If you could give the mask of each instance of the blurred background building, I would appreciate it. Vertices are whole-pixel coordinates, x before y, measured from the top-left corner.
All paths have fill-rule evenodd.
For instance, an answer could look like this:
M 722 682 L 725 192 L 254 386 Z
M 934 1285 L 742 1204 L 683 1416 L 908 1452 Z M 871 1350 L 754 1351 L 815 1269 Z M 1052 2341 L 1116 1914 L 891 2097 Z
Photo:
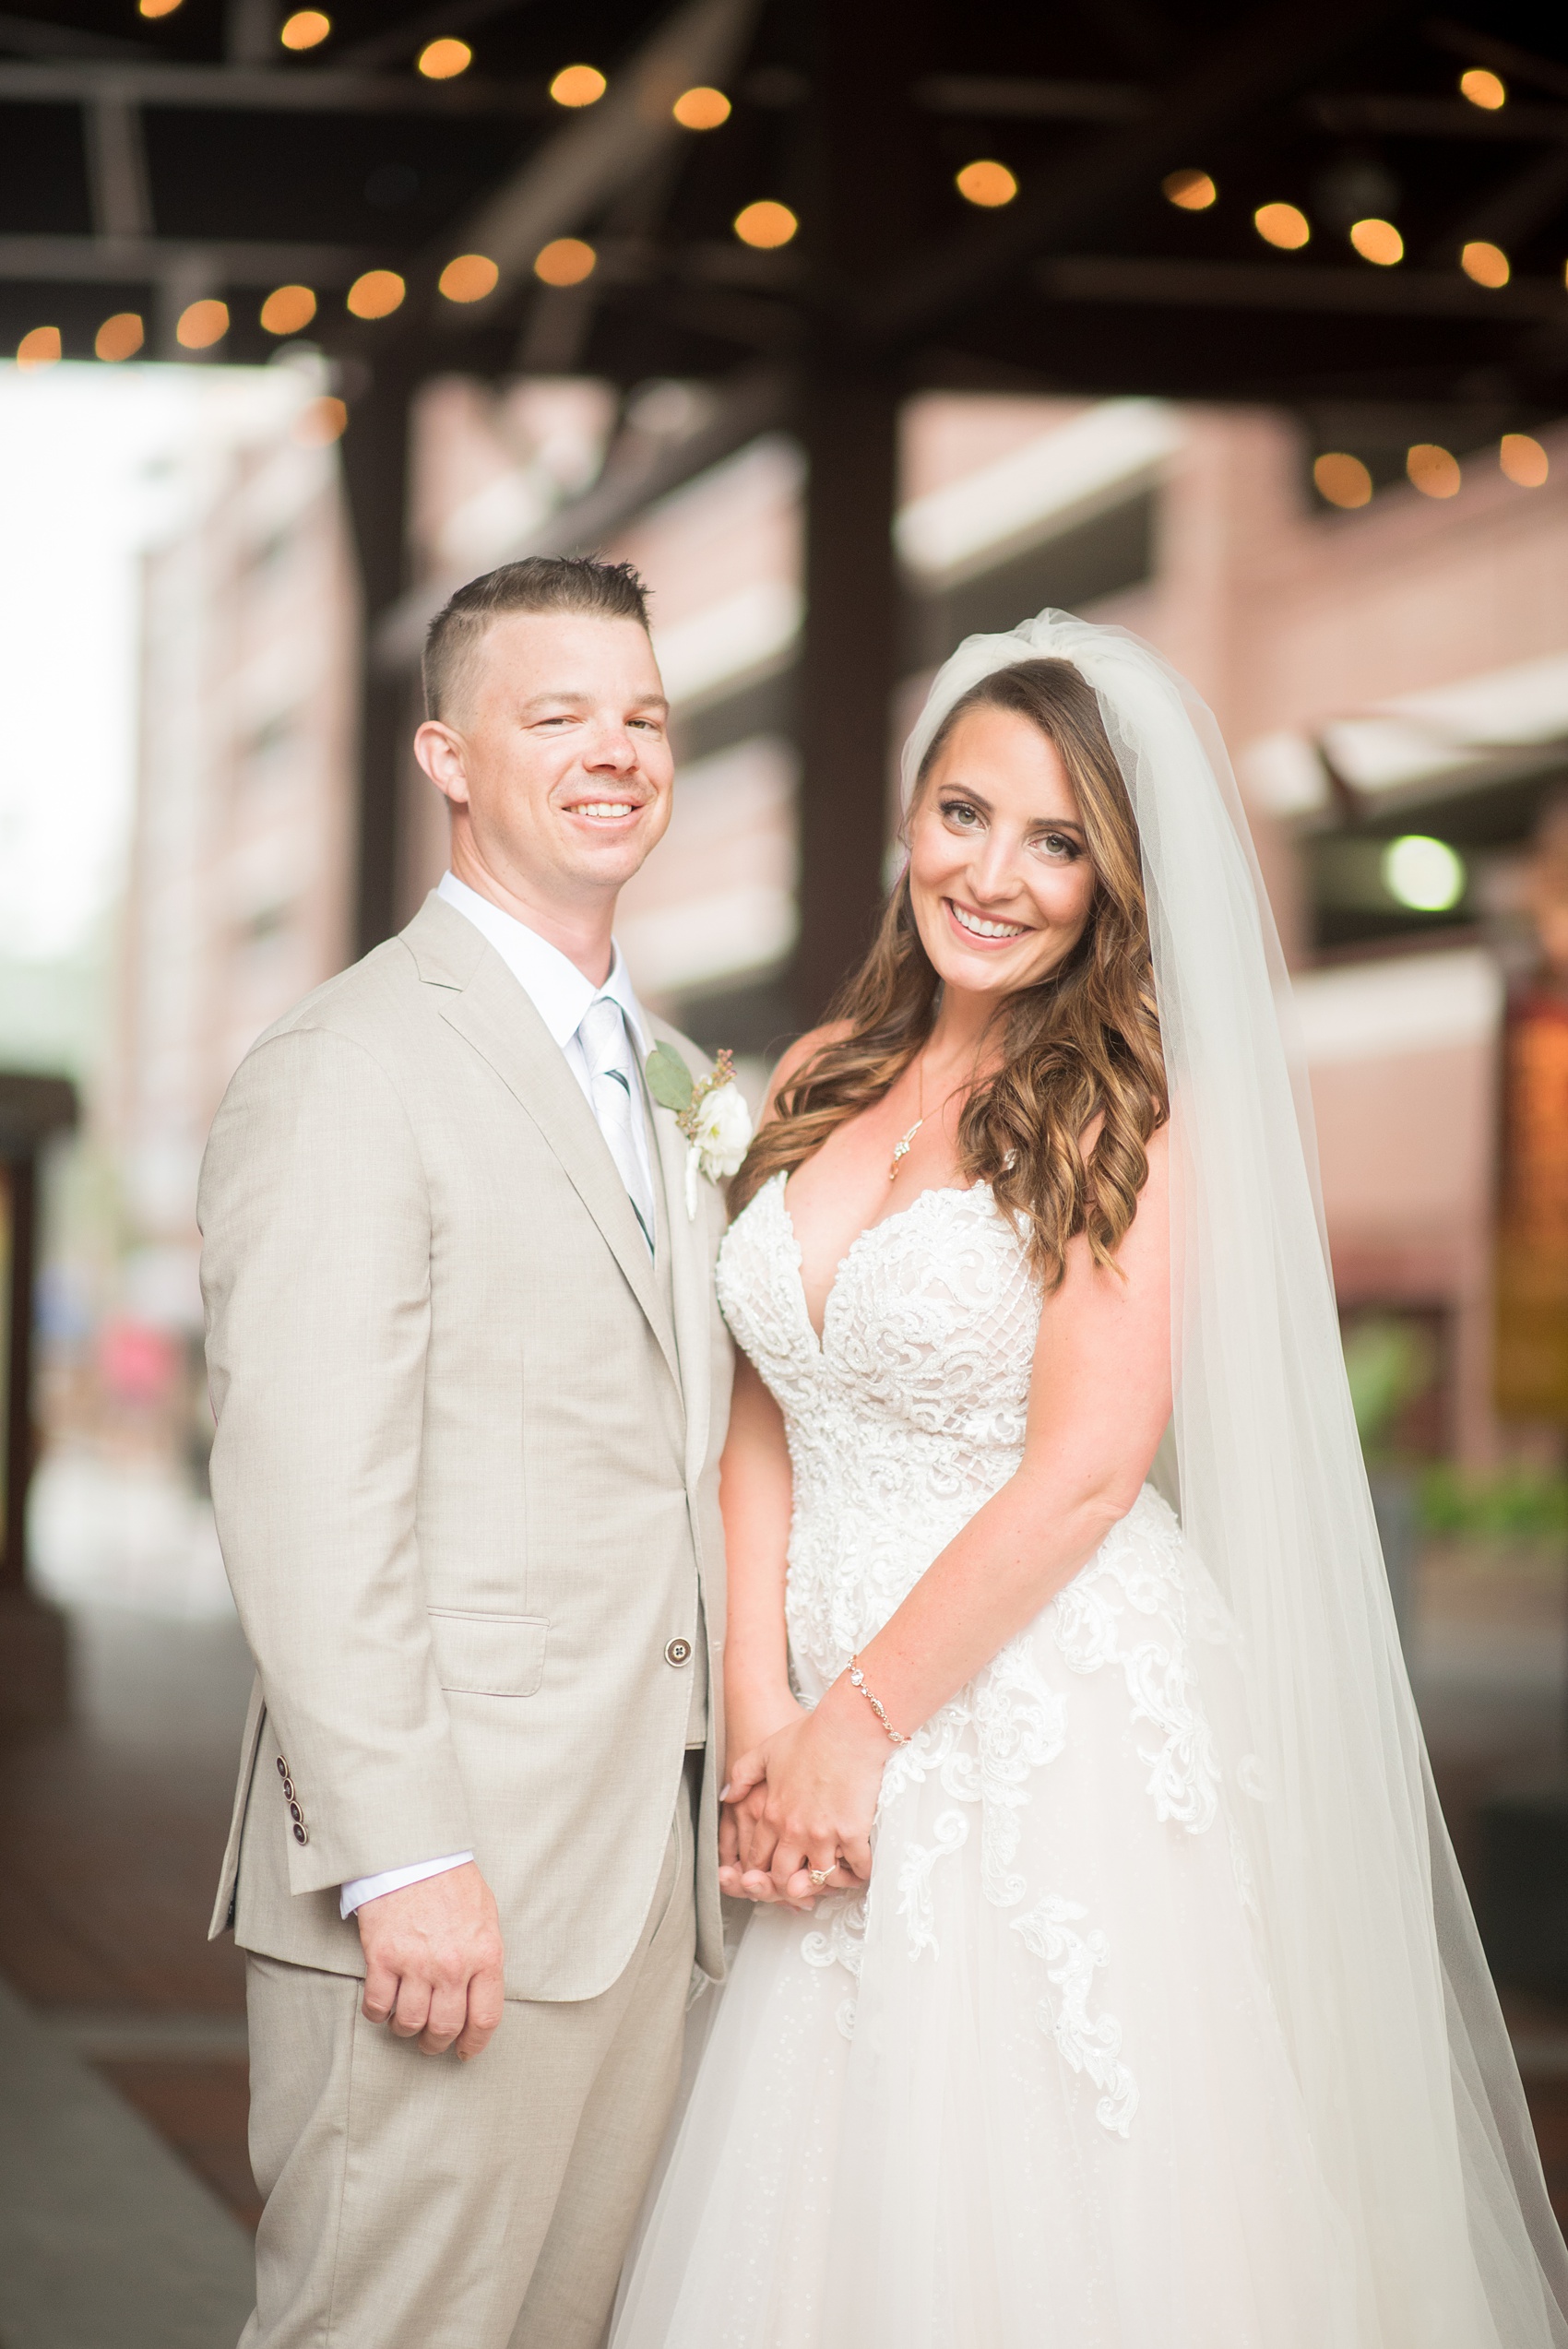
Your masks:
M 1517 1790 L 1557 1784 L 1568 1740 L 1568 35 L 1521 0 L 1432 23 L 1408 6 L 992 9 L 682 5 L 288 9 L 255 0 L 65 0 L 0 19 L 0 487 L 15 474 L 12 546 L 0 556 L 0 650 L 19 726 L 0 784 L 0 1064 L 77 1086 L 77 1132 L 42 1143 L 33 1394 L 10 1403 L 12 1491 L 31 1465 L 30 1589 L 69 1618 L 74 1709 L 42 1726 L 0 1688 L 18 1802 L 0 1837 L 0 1967 L 59 2061 L 87 2059 L 213 2189 L 209 2303 L 148 2339 L 219 2339 L 235 2270 L 218 2205 L 250 2221 L 238 1967 L 198 1939 L 246 1673 L 207 1505 L 194 1185 L 208 1124 L 238 1059 L 278 1014 L 406 919 L 444 869 L 445 813 L 409 755 L 422 627 L 453 585 L 522 552 L 600 548 L 647 576 L 681 765 L 671 832 L 624 897 L 621 936 L 640 991 L 709 1047 L 732 1046 L 752 1086 L 856 957 L 895 844 L 897 746 L 935 667 L 958 639 L 1054 604 L 1135 629 L 1195 682 L 1224 729 L 1295 988 L 1351 1377 L 1408 1655 L 1445 1803 L 1499 1963 L 1555 2187 L 1568 2187 L 1568 1946 L 1497 1875 Z M 0 2337 L 26 2330 L 8 2299 L 0 2216 Z

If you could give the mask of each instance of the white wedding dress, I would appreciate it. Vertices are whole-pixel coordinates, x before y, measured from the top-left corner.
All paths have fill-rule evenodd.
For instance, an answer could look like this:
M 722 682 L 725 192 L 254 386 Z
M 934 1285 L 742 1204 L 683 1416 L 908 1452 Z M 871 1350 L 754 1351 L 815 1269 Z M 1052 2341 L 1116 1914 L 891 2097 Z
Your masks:
M 1330 2349 L 1357 2338 L 1348 2232 L 1324 2186 L 1255 1941 L 1247 1813 L 1270 1795 L 1240 1730 L 1241 1643 L 1218 1590 L 1164 1501 L 1149 1488 L 1067 1589 L 886 1763 L 869 1891 L 825 1898 L 811 1916 L 775 1907 L 751 1912 L 728 1987 L 718 1996 L 665 2172 L 623 2295 L 613 2349 Z M 952 1537 L 1019 1465 L 1040 1293 L 987 1188 L 931 1190 L 858 1237 L 838 1270 L 819 1343 L 808 1318 L 782 1175 L 741 1214 L 723 1243 L 719 1292 L 728 1323 L 783 1408 L 795 1483 L 787 1603 L 791 1676 L 813 1704 Z

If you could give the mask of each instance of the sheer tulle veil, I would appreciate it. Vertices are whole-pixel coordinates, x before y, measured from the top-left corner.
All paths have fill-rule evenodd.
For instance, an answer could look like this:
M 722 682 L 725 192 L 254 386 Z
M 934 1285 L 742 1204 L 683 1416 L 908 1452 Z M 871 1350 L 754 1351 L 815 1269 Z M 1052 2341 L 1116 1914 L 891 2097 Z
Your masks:
M 1244 1807 L 1265 1963 L 1325 2179 L 1356 2249 L 1356 2341 L 1371 2349 L 1526 2349 L 1568 2343 L 1568 2259 L 1548 2201 L 1518 2074 L 1432 1785 L 1396 1629 L 1345 1374 L 1317 1187 L 1315 1143 L 1288 980 L 1228 759 L 1212 716 L 1182 677 L 1133 635 L 1049 610 L 1011 634 L 968 637 L 941 670 L 903 754 L 906 795 L 934 731 L 954 701 L 988 673 L 1032 658 L 1070 660 L 1094 688 L 1138 824 L 1171 1105 L 1174 1426 L 1182 1523 L 1227 1597 L 1241 1631 L 1249 1717 L 1229 1726 L 1261 1798 Z

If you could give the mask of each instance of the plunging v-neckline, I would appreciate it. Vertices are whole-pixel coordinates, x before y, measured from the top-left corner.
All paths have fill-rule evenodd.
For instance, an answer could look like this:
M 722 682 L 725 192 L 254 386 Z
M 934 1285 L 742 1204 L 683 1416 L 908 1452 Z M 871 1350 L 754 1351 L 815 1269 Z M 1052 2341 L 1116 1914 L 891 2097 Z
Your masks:
M 824 1350 L 826 1321 L 842 1275 L 854 1254 L 872 1235 L 904 1220 L 930 1198 L 949 1196 L 967 1197 L 990 1188 L 985 1182 L 964 1185 L 929 1185 L 901 1207 L 864 1227 L 855 1235 L 838 1261 L 824 1299 L 823 1327 L 819 1332 L 811 1316 L 803 1275 L 803 1256 L 787 1196 L 789 1170 L 783 1169 L 774 1178 L 779 1207 L 793 1253 L 797 1293 L 802 1320 L 820 1354 Z

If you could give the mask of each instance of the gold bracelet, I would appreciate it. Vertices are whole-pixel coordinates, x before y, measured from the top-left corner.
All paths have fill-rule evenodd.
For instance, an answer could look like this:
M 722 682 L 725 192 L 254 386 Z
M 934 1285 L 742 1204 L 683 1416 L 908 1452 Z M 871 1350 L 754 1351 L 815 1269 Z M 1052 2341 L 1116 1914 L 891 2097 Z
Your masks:
M 890 1740 L 897 1747 L 910 1743 L 911 1739 L 896 1729 L 891 1724 L 881 1702 L 867 1684 L 857 1655 L 852 1655 L 849 1662 L 849 1676 L 852 1686 L 864 1696 Z

